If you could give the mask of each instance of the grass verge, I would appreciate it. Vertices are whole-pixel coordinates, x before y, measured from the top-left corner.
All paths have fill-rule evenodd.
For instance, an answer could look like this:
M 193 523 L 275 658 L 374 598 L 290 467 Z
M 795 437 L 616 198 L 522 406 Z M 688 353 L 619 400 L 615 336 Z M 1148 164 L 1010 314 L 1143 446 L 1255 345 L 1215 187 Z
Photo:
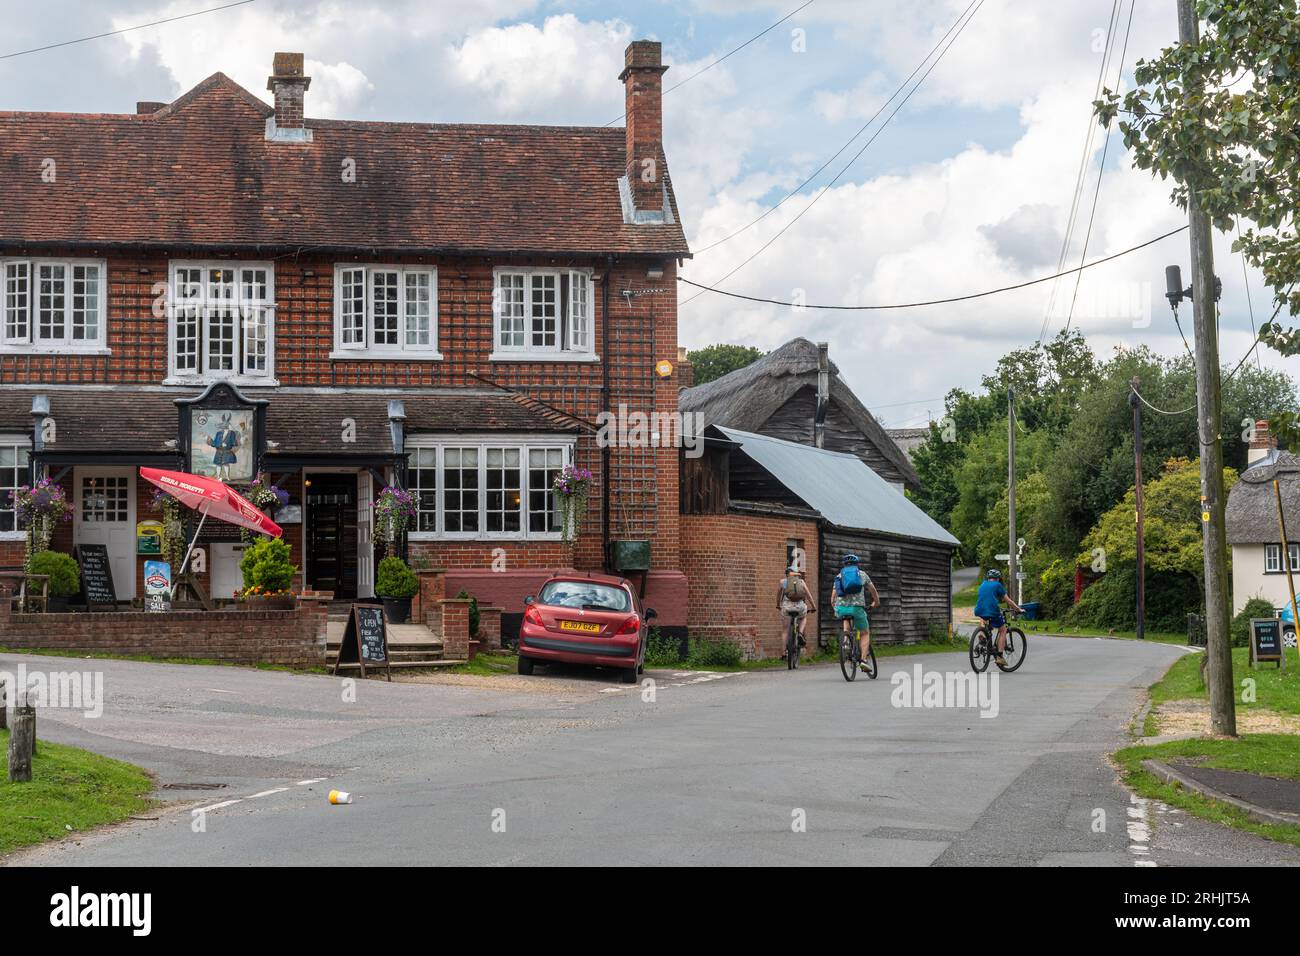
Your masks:
M 9 783 L 6 775 L 0 775 L 0 856 L 22 847 L 64 837 L 70 833 L 123 820 L 153 806 L 148 796 L 154 785 L 147 773 L 138 767 L 75 748 L 39 740 L 33 763 L 33 780 L 28 783 Z M 0 730 L 0 753 L 7 754 L 9 732 Z
M 1232 648 L 1233 667 L 1237 701 L 1236 706 L 1243 709 L 1262 709 L 1290 714 L 1300 714 L 1300 658 L 1294 648 L 1286 648 L 1287 668 L 1282 670 L 1270 662 L 1252 670 L 1249 665 L 1249 648 Z M 1150 687 L 1150 694 L 1153 705 L 1175 700 L 1191 699 L 1208 700 L 1208 692 L 1201 682 L 1199 671 L 1202 655 L 1185 655 L 1174 663 L 1161 680 Z M 1242 683 L 1247 677 L 1255 680 L 1253 691 L 1248 696 Z
M 1143 768 L 1142 761 L 1146 759 L 1168 760 L 1182 758 L 1197 758 L 1197 762 L 1211 768 L 1242 771 L 1290 779 L 1300 779 L 1300 737 L 1286 734 L 1253 734 L 1230 740 L 1202 739 L 1175 741 L 1157 745 L 1137 745 L 1120 750 L 1113 755 L 1125 784 L 1140 796 L 1161 801 L 1184 810 L 1196 816 L 1282 842 L 1300 846 L 1300 827 L 1259 823 L 1248 817 L 1242 810 L 1164 782 Z
M 1080 637 L 1108 637 L 1133 640 L 1137 640 L 1135 631 L 1112 631 L 1105 629 L 1083 627 L 1065 624 L 1058 620 L 1021 620 L 1013 622 L 1028 633 L 1039 633 L 1057 636 Z M 1185 633 L 1169 632 L 1154 632 L 1148 630 L 1145 634 L 1145 640 L 1154 642 L 1186 645 L 1187 637 Z

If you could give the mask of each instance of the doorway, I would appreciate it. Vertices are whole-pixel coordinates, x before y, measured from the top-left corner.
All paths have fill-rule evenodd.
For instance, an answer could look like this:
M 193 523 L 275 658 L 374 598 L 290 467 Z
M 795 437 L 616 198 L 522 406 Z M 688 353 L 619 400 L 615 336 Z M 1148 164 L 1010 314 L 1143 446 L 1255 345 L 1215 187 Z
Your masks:
M 306 568 L 306 577 L 309 587 L 316 590 L 331 591 L 340 599 L 353 599 L 357 598 L 358 536 L 357 475 L 311 472 L 304 476 Z
M 130 601 L 136 596 L 136 553 L 135 532 L 136 510 L 136 481 L 134 468 L 99 468 L 79 467 L 75 470 L 74 489 L 74 544 L 104 544 L 108 554 L 114 589 L 119 601 Z

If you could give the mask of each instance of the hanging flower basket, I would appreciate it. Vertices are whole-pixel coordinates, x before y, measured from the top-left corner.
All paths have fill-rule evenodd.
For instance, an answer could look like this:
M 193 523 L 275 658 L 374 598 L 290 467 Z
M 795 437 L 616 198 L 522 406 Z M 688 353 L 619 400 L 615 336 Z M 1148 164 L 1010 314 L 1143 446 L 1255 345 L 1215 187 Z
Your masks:
M 553 480 L 553 489 L 558 507 L 562 539 L 569 544 L 576 540 L 580 524 L 586 510 L 586 502 L 591 487 L 593 476 L 589 469 L 566 465 Z
M 48 549 L 56 524 L 61 521 L 70 521 L 73 516 L 73 505 L 68 501 L 63 487 L 46 476 L 31 486 L 21 486 L 9 493 L 16 512 L 18 523 L 27 529 L 25 567 L 30 573 L 30 563 L 33 556 Z
M 396 556 L 398 542 L 409 527 L 415 523 L 418 515 L 418 508 L 414 496 L 407 490 L 394 486 L 386 486 L 380 493 L 374 503 L 374 539 L 385 544 L 387 556 Z
M 265 472 L 257 474 L 244 493 L 244 497 L 256 507 L 273 519 L 277 510 L 287 504 L 290 496 L 286 491 L 273 484 L 269 476 Z M 241 536 L 244 541 L 250 541 L 253 536 L 249 530 L 241 528 Z

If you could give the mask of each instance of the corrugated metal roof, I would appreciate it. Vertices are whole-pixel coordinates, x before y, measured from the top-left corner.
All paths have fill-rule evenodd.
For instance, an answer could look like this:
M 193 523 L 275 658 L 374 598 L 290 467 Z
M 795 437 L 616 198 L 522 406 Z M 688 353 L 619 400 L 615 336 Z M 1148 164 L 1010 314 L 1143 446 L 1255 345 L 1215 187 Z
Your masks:
M 739 444 L 743 451 L 832 524 L 847 528 L 880 532 L 956 545 L 958 540 L 854 455 L 826 450 L 732 429 L 714 426 L 729 439 Z

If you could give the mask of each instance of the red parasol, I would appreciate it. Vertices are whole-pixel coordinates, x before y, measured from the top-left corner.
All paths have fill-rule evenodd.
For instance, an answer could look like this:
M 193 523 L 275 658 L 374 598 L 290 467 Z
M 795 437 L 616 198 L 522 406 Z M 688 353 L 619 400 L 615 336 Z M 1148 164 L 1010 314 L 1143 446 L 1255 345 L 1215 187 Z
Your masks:
M 140 467 L 141 477 L 201 514 L 200 522 L 177 576 L 184 572 L 204 521 L 210 515 L 220 520 L 273 537 L 281 537 L 282 529 L 250 502 L 227 485 L 214 479 L 187 473 Z

